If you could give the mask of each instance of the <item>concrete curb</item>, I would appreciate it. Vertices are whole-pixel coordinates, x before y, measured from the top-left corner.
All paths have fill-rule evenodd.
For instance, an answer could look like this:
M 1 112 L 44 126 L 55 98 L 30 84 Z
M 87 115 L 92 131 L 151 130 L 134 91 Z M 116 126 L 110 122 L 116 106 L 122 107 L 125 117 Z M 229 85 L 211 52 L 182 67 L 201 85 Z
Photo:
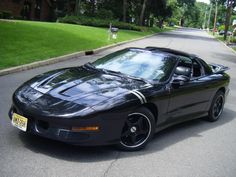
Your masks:
M 61 56 L 48 59 L 47 60 L 39 61 L 28 64 L 23 65 L 0 70 L 0 76 L 27 70 L 35 68 L 52 64 L 68 60 L 77 58 L 78 57 L 84 56 L 86 51 L 79 51 L 81 52 L 77 52 L 70 54 Z M 128 43 L 140 40 L 154 36 L 160 34 L 160 33 L 156 33 L 154 34 L 153 34 L 130 40 L 124 41 L 117 43 L 109 45 L 92 50 L 91 49 L 92 53 L 98 53 L 108 49 Z M 164 32 L 160 32 L 162 33 Z

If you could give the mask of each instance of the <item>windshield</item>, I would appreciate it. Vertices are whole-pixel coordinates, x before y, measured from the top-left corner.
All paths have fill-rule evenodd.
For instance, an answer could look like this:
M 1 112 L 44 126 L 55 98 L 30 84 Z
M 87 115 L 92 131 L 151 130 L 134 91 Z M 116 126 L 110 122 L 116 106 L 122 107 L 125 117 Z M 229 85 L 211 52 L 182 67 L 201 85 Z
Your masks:
M 157 81 L 162 82 L 168 80 L 176 62 L 176 58 L 170 57 L 162 53 L 154 53 L 150 51 L 147 51 L 135 49 L 126 49 L 111 54 L 99 59 L 92 64 L 97 68 L 109 70 L 123 73 L 124 74 L 131 76 L 145 79 L 151 81 Z

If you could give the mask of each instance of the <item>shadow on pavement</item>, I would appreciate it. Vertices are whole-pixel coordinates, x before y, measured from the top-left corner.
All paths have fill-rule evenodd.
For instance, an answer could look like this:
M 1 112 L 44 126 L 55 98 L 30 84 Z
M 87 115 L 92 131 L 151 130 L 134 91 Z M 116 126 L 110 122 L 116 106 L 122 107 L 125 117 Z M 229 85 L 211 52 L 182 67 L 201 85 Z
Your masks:
M 236 57 L 235 53 L 232 52 L 232 54 L 226 54 L 225 52 L 223 53 L 218 52 L 214 52 L 212 56 L 217 58 L 221 58 L 223 63 L 225 60 L 233 63 L 236 63 Z
M 158 34 L 158 38 L 160 36 L 162 36 L 166 38 L 172 38 L 172 39 L 174 38 L 179 39 L 177 38 L 182 39 L 187 39 L 196 40 L 207 41 L 211 41 L 215 42 L 216 40 L 215 38 L 211 38 L 206 36 L 207 37 L 201 36 L 200 36 L 185 34 L 179 33 L 179 34 L 175 32 L 175 33 L 168 32 L 166 33 L 162 33 Z
M 118 150 L 112 146 L 86 147 L 82 147 L 70 145 L 63 143 L 43 138 L 36 136 L 23 133 L 19 133 L 19 137 L 25 146 L 25 147 L 34 152 L 44 154 L 55 158 L 69 161 L 82 162 L 92 162 L 112 160 L 116 159 Z M 123 152 L 119 154 L 119 158 L 128 158 L 134 156 L 144 155 L 146 154 L 155 153 L 171 146 L 179 142 L 189 138 L 194 137 L 200 138 L 202 137 L 201 133 L 218 127 L 230 122 L 235 118 L 236 112 L 232 110 L 225 108 L 220 120 L 216 122 L 212 123 L 199 119 L 194 120 L 173 126 L 156 134 L 153 139 L 146 148 L 140 151 L 134 152 Z

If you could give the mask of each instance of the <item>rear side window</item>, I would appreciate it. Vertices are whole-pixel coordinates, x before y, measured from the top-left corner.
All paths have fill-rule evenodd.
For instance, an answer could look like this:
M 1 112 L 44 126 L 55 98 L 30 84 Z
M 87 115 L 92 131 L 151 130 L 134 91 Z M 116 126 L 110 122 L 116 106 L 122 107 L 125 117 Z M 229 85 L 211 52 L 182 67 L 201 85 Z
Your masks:
M 212 74 L 212 70 L 210 66 L 203 60 L 199 58 L 198 59 L 202 65 L 206 75 L 208 75 Z
M 192 72 L 192 78 L 196 78 L 200 77 L 204 75 L 204 72 L 202 67 L 195 59 L 191 60 L 193 61 Z

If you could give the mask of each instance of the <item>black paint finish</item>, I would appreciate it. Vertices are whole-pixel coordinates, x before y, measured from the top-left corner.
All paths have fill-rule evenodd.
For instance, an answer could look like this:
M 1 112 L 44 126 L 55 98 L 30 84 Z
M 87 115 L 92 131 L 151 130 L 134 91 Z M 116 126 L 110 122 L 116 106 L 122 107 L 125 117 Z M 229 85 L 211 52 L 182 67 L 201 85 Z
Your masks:
M 27 131 L 44 137 L 75 144 L 84 145 L 95 145 L 114 144 L 120 141 L 121 132 L 125 121 L 128 115 L 134 112 L 139 107 L 143 106 L 149 108 L 156 118 L 156 131 L 159 131 L 168 126 L 184 121 L 201 117 L 207 114 L 214 96 L 218 90 L 222 90 L 227 96 L 229 90 L 228 87 L 230 78 L 224 71 L 228 68 L 218 65 L 212 65 L 212 70 L 208 70 L 203 76 L 191 79 L 187 82 L 177 86 L 172 84 L 174 77 L 174 67 L 171 77 L 165 82 L 147 82 L 143 80 L 133 79 L 129 77 L 125 77 L 121 74 L 106 72 L 85 66 L 61 69 L 42 74 L 28 81 L 18 88 L 13 95 L 13 102 L 12 107 L 9 113 L 10 119 L 14 111 L 15 112 L 29 119 Z M 202 60 L 192 55 L 167 49 L 150 47 L 148 48 L 139 50 L 155 52 L 175 56 L 177 64 L 181 55 L 198 61 L 202 64 Z M 72 131 L 72 127 L 76 127 L 95 126 L 100 126 L 100 131 L 84 131 L 76 132 Z M 134 90 L 141 92 L 147 100 L 143 100 L 133 93 Z M 207 67 L 203 62 L 202 67 Z

